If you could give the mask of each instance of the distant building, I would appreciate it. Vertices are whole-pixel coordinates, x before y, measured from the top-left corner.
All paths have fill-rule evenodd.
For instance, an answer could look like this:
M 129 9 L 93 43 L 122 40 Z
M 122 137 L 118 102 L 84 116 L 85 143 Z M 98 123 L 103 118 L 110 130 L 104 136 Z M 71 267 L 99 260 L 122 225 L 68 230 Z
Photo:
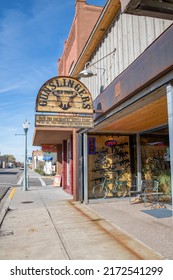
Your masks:
M 37 150 L 36 150 L 32 152 L 32 168 L 33 170 L 38 169 L 40 168 L 43 162 L 43 159 L 44 155 L 43 151 Z
M 0 156 L 0 168 L 5 168 L 7 164 L 7 158 L 4 156 Z

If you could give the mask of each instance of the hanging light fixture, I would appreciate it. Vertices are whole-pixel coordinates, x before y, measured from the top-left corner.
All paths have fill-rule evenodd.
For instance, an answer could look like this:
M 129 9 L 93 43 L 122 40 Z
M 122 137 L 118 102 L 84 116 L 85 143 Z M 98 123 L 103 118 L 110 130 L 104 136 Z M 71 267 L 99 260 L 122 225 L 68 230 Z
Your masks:
M 115 47 L 115 49 L 105 56 L 95 62 L 91 64 L 89 63 L 91 62 L 87 62 L 85 65 L 84 70 L 83 69 L 80 73 L 79 71 L 78 77 L 81 78 L 88 78 L 93 76 L 97 76 L 97 74 L 92 72 L 89 68 L 88 70 L 89 67 L 93 66 L 97 69 L 101 69 L 103 70 L 103 74 L 102 75 L 105 73 L 106 69 L 104 68 L 96 67 L 95 64 L 102 60 L 113 53 L 115 53 L 116 49 Z
M 85 65 L 84 71 L 83 69 L 78 75 L 79 78 L 87 78 L 98 75 L 96 74 L 95 74 L 89 69 L 87 68 L 91 65 L 90 64 L 88 61 Z
M 89 78 L 90 77 L 95 76 L 98 74 L 94 74 L 91 70 L 87 69 L 85 69 L 81 71 L 78 76 L 80 78 Z

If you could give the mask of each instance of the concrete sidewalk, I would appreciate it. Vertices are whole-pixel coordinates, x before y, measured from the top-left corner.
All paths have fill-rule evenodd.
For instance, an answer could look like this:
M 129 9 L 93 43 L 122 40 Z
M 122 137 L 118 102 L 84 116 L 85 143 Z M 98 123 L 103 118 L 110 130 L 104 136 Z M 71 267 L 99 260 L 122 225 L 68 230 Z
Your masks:
M 22 260 L 29 259 L 54 259 L 58 260 L 71 259 L 77 259 L 81 260 L 90 259 L 130 259 L 173 259 L 172 244 L 173 239 L 172 234 L 172 217 L 160 219 L 154 217 L 142 211 L 149 209 L 141 205 L 130 205 L 129 200 L 118 200 L 111 202 L 91 203 L 87 205 L 77 202 L 73 202 L 72 197 L 59 188 L 50 187 L 32 187 L 26 193 L 18 186 L 9 206 L 10 210 L 5 217 L 0 230 L 0 259 L 18 259 Z
M 103 201 L 105 202 L 94 201 L 87 206 L 93 210 L 99 215 L 105 219 L 106 219 L 112 224 L 118 227 L 122 230 L 127 233 L 154 250 L 160 254 L 166 259 L 173 260 L 173 213 L 171 205 L 167 205 L 166 204 L 167 208 L 162 208 L 154 209 L 149 206 L 145 207 L 143 203 L 131 204 L 128 199 L 118 199 L 115 201 Z

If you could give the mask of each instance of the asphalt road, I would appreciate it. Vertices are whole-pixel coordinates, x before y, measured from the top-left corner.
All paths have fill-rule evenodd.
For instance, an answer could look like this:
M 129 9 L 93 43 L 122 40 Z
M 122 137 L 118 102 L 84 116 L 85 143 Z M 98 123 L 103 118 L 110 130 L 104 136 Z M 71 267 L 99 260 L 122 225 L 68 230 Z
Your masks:
M 8 196 L 8 191 L 13 184 L 18 184 L 16 183 L 20 180 L 19 179 L 21 172 L 19 168 L 6 168 L 4 169 L 0 168 L 0 213 L 6 200 L 7 194 Z
M 17 184 L 17 183 L 19 179 L 18 179 L 20 175 L 20 169 L 18 168 L 8 168 L 4 169 L 0 169 L 0 202 L 13 184 Z M 1 208 L 1 204 L 0 206 Z
M 0 210 L 2 207 L 2 200 L 4 197 L 4 196 L 8 194 L 8 191 L 12 186 L 21 187 L 23 182 L 23 170 L 21 170 L 18 168 L 6 168 L 4 169 L 0 168 Z M 44 187 L 50 185 L 52 185 L 54 179 L 50 178 L 43 177 L 29 169 L 28 169 L 27 173 L 29 180 L 29 187 Z
M 6 185 L 17 184 L 21 172 L 19 168 L 8 168 L 2 169 L 1 167 L 0 172 L 0 185 Z
M 23 187 L 24 171 L 19 169 L 20 168 L 8 168 L 4 169 L 0 169 L 0 223 L 2 218 L 3 219 L 4 208 L 11 190 L 13 187 L 23 189 Z M 36 189 L 40 188 L 41 189 L 46 187 L 47 186 L 52 186 L 53 182 L 53 178 L 47 178 L 43 176 L 43 177 L 39 174 L 35 172 L 28 168 L 27 171 L 28 182 L 29 182 L 28 186 L 28 190 L 33 188 Z

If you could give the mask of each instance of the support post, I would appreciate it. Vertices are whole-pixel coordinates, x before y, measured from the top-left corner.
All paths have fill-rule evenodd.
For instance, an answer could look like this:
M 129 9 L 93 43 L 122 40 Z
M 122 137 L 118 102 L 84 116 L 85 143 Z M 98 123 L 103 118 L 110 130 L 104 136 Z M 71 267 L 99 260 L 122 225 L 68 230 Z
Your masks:
M 73 129 L 73 198 L 76 202 L 78 198 L 77 188 L 78 190 L 77 174 L 77 168 L 78 170 L 77 161 L 77 138 L 76 129 Z
M 83 153 L 84 159 L 84 203 L 87 204 L 88 204 L 88 137 L 86 133 L 84 133 L 83 146 L 84 155 Z
M 172 83 L 168 83 L 166 87 L 167 95 L 167 100 L 168 116 L 168 120 L 169 138 L 169 142 L 170 156 L 170 160 L 171 178 L 171 183 L 172 201 L 172 210 L 173 208 L 173 85 Z
M 140 191 L 141 189 L 141 154 L 140 139 L 140 135 L 138 134 L 136 135 L 137 151 L 137 191 Z
M 78 135 L 78 185 L 79 197 L 79 201 L 83 202 L 84 200 L 84 191 L 83 193 L 84 187 L 83 182 L 84 182 L 83 178 L 84 174 L 83 163 L 83 133 L 79 134 Z

